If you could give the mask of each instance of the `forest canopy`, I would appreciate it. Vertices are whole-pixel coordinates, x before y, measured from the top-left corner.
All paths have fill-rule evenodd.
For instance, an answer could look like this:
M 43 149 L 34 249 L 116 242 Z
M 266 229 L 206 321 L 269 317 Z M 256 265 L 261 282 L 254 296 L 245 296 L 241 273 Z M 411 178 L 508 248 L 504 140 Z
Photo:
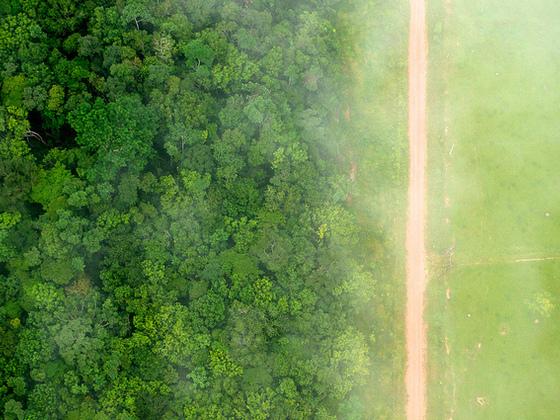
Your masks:
M 364 411 L 357 392 L 371 374 L 376 336 L 369 307 L 375 291 L 375 266 L 359 245 L 360 227 L 351 206 L 351 181 L 348 159 L 335 151 L 345 139 L 337 139 L 327 128 L 344 116 L 344 38 L 336 20 L 339 0 L 7 0 L 0 3 L 0 407 L 7 419 L 258 419 L 361 418 Z

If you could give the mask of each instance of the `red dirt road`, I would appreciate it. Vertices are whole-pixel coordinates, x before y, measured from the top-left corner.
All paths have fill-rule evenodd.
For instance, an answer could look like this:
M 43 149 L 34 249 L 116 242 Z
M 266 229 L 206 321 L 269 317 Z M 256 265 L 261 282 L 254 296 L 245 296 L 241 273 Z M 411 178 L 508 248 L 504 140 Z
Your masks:
M 427 280 L 426 269 L 425 231 L 426 213 L 426 196 L 427 184 L 426 179 L 427 139 L 426 109 L 427 95 L 427 61 L 428 45 L 426 31 L 425 0 L 410 0 L 409 68 L 409 169 L 408 214 L 406 241 L 407 260 L 406 265 L 407 278 L 406 283 L 407 296 L 406 319 L 406 344 L 407 364 L 405 377 L 407 397 L 406 412 L 407 420 L 421 420 L 426 418 L 426 369 L 427 349 L 426 326 L 424 319 L 424 299 Z

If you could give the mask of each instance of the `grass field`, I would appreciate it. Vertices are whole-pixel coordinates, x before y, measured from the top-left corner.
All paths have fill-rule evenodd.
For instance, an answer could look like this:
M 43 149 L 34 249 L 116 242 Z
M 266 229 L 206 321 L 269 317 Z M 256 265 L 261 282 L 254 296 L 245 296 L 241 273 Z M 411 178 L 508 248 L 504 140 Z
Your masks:
M 560 153 L 560 54 L 555 44 L 560 34 L 560 3 L 553 1 L 449 0 L 430 4 L 430 193 L 429 212 L 431 277 L 429 310 L 430 370 L 430 419 L 558 419 L 560 401 L 557 396 L 560 385 L 560 225 L 560 175 L 557 170 Z

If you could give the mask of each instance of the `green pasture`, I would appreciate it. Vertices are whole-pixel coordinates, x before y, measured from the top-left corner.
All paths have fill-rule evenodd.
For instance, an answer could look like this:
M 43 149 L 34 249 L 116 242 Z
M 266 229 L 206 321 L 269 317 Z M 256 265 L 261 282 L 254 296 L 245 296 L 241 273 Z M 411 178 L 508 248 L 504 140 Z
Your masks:
M 560 152 L 560 53 L 556 43 L 560 36 L 560 3 L 547 0 L 520 1 L 472 0 L 430 2 L 429 20 L 430 34 L 430 179 L 429 219 L 431 275 L 429 303 L 430 341 L 430 418 L 477 419 L 558 419 L 560 401 L 557 397 L 560 381 L 560 258 L 560 227 L 560 176 L 558 172 Z

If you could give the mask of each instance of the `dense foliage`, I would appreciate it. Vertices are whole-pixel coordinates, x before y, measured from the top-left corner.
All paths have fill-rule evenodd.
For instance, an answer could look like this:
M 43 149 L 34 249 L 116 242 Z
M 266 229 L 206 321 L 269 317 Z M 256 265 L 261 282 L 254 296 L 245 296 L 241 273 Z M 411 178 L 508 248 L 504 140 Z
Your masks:
M 351 181 L 346 164 L 326 144 L 326 127 L 345 112 L 336 91 L 344 72 L 340 58 L 342 41 L 336 27 L 336 0 L 7 0 L 0 3 L 0 407 L 10 419 L 311 418 L 360 418 L 361 406 L 355 389 L 365 382 L 373 359 L 374 326 L 363 319 L 374 290 L 374 269 L 357 246 L 360 231 L 348 203 Z

